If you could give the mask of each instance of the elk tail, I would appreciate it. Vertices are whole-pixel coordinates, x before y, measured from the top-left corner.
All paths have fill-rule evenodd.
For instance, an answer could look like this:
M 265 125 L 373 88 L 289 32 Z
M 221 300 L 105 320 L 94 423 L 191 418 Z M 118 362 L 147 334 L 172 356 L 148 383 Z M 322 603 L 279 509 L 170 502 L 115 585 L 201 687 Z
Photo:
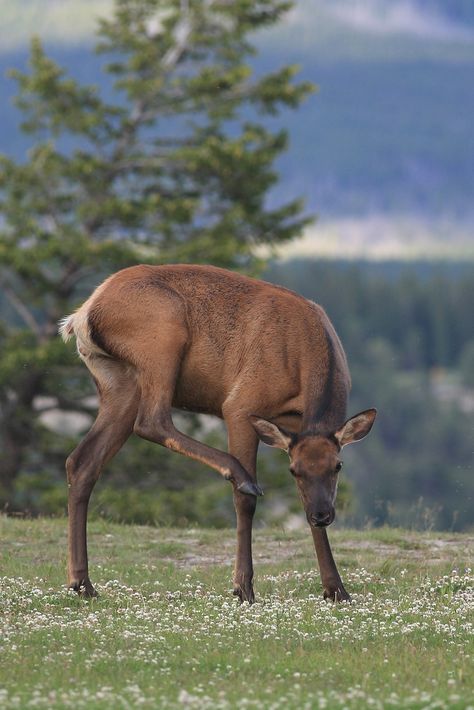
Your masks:
M 72 314 L 61 319 L 58 323 L 59 327 L 58 331 L 65 343 L 67 342 L 72 338 L 74 334 L 74 322 L 75 314 Z

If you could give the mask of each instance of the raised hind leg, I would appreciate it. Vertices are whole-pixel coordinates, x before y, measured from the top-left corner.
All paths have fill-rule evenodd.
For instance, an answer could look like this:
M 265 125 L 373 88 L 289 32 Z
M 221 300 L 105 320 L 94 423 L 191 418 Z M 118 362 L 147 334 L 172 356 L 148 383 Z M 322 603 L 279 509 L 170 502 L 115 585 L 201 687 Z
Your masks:
M 103 467 L 119 450 L 132 432 L 138 408 L 139 397 L 135 374 L 126 366 L 107 358 L 94 358 L 86 363 L 95 376 L 100 398 L 99 411 L 93 426 L 66 461 L 68 485 L 69 534 L 68 547 L 68 586 L 87 597 L 96 596 L 95 590 L 90 580 L 88 570 L 87 539 L 87 512 L 90 495 Z
M 140 343 L 135 345 L 133 355 L 138 373 L 138 382 L 140 390 L 140 403 L 134 428 L 134 432 L 143 438 L 159 444 L 188 457 L 206 464 L 221 474 L 225 479 L 230 481 L 236 491 L 249 496 L 261 495 L 261 491 L 240 461 L 235 456 L 206 445 L 179 431 L 174 425 L 171 414 L 173 397 L 186 342 L 186 332 L 173 323 L 173 329 L 162 327 L 159 343 L 142 338 Z

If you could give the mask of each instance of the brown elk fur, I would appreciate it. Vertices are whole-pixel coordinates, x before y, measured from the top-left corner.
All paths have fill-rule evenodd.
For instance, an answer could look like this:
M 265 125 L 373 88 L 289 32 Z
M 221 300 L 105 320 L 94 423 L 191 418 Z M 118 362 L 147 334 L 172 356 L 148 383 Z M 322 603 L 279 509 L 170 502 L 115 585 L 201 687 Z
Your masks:
M 104 466 L 132 433 L 210 465 L 232 483 L 237 517 L 237 554 L 234 580 L 235 592 L 242 600 L 253 601 L 251 541 L 252 521 L 259 489 L 256 478 L 256 456 L 259 439 L 289 451 L 292 471 L 310 524 L 320 566 L 325 596 L 337 599 L 348 599 L 333 560 L 325 528 L 333 519 L 340 448 L 368 434 L 376 414 L 370 409 L 345 422 L 350 379 L 344 350 L 323 308 L 289 290 L 211 266 L 138 266 L 124 269 L 108 278 L 73 315 L 63 320 L 60 330 L 65 340 L 75 334 L 79 354 L 94 377 L 100 397 L 99 413 L 92 428 L 68 459 L 69 505 L 69 585 L 90 596 L 95 593 L 88 574 L 86 535 L 87 507 L 92 488 Z M 229 453 L 218 451 L 182 434 L 173 426 L 171 407 L 215 415 L 226 421 Z

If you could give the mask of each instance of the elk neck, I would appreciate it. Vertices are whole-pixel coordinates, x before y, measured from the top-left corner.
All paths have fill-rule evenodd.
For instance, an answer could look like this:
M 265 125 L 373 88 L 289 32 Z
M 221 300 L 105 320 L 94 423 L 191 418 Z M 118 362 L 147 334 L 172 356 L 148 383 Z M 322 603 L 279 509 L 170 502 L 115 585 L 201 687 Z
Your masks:
M 305 404 L 302 422 L 302 432 L 310 434 L 327 436 L 332 434 L 342 426 L 346 417 L 347 402 L 350 389 L 350 378 L 348 370 L 346 357 L 336 333 L 330 325 L 322 328 L 322 338 L 323 344 L 318 361 L 313 364 L 313 372 L 308 378 L 308 384 L 305 394 Z

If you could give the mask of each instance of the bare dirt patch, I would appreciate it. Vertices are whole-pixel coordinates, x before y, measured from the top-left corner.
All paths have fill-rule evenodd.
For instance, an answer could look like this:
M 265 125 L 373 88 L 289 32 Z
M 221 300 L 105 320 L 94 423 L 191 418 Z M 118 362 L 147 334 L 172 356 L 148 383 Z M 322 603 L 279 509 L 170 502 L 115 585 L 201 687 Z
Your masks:
M 361 533 L 352 531 L 338 531 L 332 542 L 335 555 L 342 556 L 359 552 L 369 559 L 413 562 L 417 560 L 429 565 L 461 561 L 466 565 L 474 560 L 474 536 L 436 537 L 436 533 L 428 534 L 408 533 L 401 538 L 386 542 L 375 539 L 362 538 Z M 233 531 L 225 530 L 220 536 L 216 530 L 216 540 L 203 540 L 197 530 L 190 534 L 177 536 L 167 534 L 164 539 L 168 542 L 185 542 L 185 550 L 178 559 L 172 556 L 161 558 L 181 568 L 191 568 L 218 565 L 232 566 L 234 559 L 235 541 Z M 256 530 L 254 534 L 254 560 L 259 563 L 268 564 L 284 561 L 299 561 L 315 556 L 309 534 L 290 535 L 287 539 L 282 534 L 280 539 L 275 539 L 274 531 L 262 531 Z

